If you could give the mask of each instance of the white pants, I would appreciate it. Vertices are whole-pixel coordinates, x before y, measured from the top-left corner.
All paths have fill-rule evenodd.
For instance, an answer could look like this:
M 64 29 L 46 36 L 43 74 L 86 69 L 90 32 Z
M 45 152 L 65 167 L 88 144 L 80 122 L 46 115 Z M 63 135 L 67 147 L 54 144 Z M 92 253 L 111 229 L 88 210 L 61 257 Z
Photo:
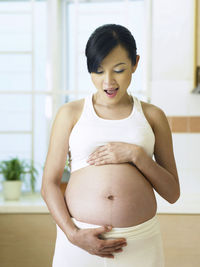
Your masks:
M 119 253 L 114 253 L 114 259 L 104 258 L 90 254 L 86 251 L 76 246 L 69 242 L 66 236 L 57 224 L 57 235 L 54 254 L 52 267 L 164 267 L 164 258 L 161 235 L 160 231 L 160 227 L 157 216 L 154 216 L 153 218 L 141 224 L 132 227 L 120 228 L 113 228 L 111 231 L 104 234 L 103 237 L 108 239 L 122 237 L 126 238 L 127 246 L 123 247 L 123 251 Z M 77 221 L 73 217 L 72 219 L 75 225 L 80 229 L 101 227 L 99 225 L 89 224 Z

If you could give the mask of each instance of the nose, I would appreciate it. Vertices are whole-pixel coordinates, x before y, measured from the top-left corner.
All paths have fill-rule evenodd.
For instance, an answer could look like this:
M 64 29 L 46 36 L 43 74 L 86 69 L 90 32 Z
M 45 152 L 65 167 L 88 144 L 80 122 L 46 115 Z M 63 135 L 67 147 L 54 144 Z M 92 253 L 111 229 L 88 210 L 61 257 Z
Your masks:
M 104 85 L 108 87 L 112 87 L 111 86 L 116 84 L 115 80 L 112 74 L 108 72 L 108 73 L 105 74 L 104 81 Z

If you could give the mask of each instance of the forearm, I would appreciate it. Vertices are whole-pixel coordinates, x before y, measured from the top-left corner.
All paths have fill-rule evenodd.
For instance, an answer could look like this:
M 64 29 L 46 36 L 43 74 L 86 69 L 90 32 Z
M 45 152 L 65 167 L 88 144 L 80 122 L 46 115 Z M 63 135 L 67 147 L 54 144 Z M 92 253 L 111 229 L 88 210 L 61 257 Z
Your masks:
M 133 160 L 133 162 L 136 166 L 151 184 L 156 191 L 165 199 L 170 203 L 175 203 L 178 199 L 180 195 L 180 190 L 179 185 L 172 173 L 171 173 L 161 166 L 143 151 L 140 151 L 137 156 Z
M 48 187 L 44 188 L 41 190 L 42 196 L 47 205 L 49 210 L 57 225 L 61 228 L 68 238 L 71 241 L 77 229 L 75 225 L 73 223 L 69 214 L 68 209 L 64 200 L 64 198 L 59 186 L 53 183 L 48 183 Z

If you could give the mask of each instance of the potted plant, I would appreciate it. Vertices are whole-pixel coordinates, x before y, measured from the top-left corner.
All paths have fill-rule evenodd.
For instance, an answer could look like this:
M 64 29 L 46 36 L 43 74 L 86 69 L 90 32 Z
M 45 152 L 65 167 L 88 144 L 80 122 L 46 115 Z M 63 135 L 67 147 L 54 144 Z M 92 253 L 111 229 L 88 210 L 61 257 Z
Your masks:
M 2 172 L 4 181 L 3 182 L 3 191 L 4 199 L 7 200 L 19 200 L 20 194 L 21 194 L 21 190 L 22 182 L 25 181 L 25 175 L 30 172 L 30 183 L 32 192 L 35 192 L 35 188 L 36 176 L 38 173 L 37 169 L 35 168 L 32 159 L 30 163 L 24 160 L 21 160 L 16 157 L 14 157 L 9 160 L 5 160 L 0 162 L 0 172 L 1 174 Z
M 68 182 L 70 177 L 70 161 L 69 156 L 66 161 L 66 162 L 63 173 L 61 181 L 60 188 L 63 194 L 64 195 L 66 188 Z

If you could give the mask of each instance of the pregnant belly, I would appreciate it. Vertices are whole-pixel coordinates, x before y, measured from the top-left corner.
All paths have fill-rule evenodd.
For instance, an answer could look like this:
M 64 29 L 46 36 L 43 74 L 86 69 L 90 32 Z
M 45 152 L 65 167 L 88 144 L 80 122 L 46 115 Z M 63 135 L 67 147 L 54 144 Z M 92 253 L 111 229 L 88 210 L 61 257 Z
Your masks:
M 108 224 L 114 227 L 127 227 L 136 225 L 146 221 L 155 215 L 157 206 L 153 189 L 151 185 L 138 169 L 130 164 L 127 163 L 123 164 L 111 164 L 99 166 L 88 166 L 72 173 L 65 193 L 65 199 L 70 215 L 80 221 L 93 224 L 104 225 Z

